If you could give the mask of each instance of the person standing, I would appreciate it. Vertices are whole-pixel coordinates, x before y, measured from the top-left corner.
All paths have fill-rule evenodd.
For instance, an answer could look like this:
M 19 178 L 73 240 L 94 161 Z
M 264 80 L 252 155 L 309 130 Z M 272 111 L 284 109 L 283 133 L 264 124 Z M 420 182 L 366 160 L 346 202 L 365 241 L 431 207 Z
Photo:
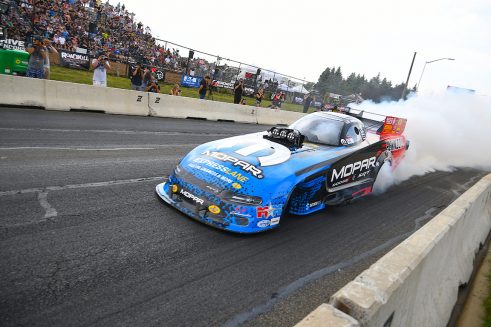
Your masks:
M 48 39 L 44 39 L 43 42 L 44 47 L 46 50 L 46 54 L 44 66 L 44 78 L 46 79 L 50 79 L 50 62 L 49 53 L 59 54 L 58 53 L 58 51 L 53 47 L 51 43 Z
M 153 77 L 151 71 L 148 67 L 145 67 L 143 73 L 142 87 L 141 85 L 142 91 L 143 91 L 152 83 L 153 79 Z
M 111 68 L 110 67 L 108 59 L 105 55 L 99 55 L 97 59 L 93 59 L 92 62 L 92 68 L 94 69 L 93 78 L 93 84 L 94 86 L 98 86 L 107 87 L 107 70 Z
M 137 63 L 135 68 L 132 74 L 131 79 L 131 89 L 133 90 L 142 91 L 143 73 L 140 63 Z
M 307 113 L 308 110 L 311 103 L 313 99 L 311 93 L 309 93 L 305 95 L 304 96 L 303 113 Z
M 260 107 L 262 100 L 264 96 L 264 92 L 263 88 L 259 88 L 255 95 L 256 99 L 255 103 L 256 107 Z
M 240 78 L 239 80 L 234 83 L 234 104 L 238 104 L 241 103 L 242 94 L 244 89 L 244 85 L 243 78 Z
M 44 46 L 42 45 L 40 37 L 34 37 L 32 44 L 28 45 L 27 51 L 30 55 L 29 57 L 28 66 L 26 74 L 27 77 L 42 79 L 44 78 L 44 68 L 47 52 Z
M 207 92 L 210 79 L 210 76 L 206 75 L 205 78 L 200 81 L 199 92 L 199 97 L 200 99 L 204 99 L 206 95 L 206 91 Z

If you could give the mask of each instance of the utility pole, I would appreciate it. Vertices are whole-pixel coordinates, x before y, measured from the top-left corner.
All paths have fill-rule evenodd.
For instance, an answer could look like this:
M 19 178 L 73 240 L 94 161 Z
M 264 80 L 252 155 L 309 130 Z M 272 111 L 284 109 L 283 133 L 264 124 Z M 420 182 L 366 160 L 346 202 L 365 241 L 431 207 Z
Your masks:
M 412 61 L 407 78 L 407 79 L 402 92 L 401 99 L 404 99 L 406 95 L 408 85 L 409 81 L 413 66 L 417 52 L 414 52 L 413 58 Z

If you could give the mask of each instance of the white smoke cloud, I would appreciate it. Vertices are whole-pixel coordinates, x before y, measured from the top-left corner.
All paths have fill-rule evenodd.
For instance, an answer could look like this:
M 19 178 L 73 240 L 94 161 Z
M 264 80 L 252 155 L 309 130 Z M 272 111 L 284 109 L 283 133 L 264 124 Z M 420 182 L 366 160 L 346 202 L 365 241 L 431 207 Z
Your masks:
M 460 167 L 470 167 L 491 170 L 491 98 L 467 93 L 461 93 L 445 92 L 445 94 L 413 96 L 406 101 L 392 102 L 386 102 L 378 104 L 368 101 L 362 102 L 357 108 L 365 111 L 408 118 L 405 133 L 410 142 L 410 147 L 402 163 L 393 171 L 385 170 L 381 172 L 382 179 L 378 183 L 378 190 L 384 190 L 392 184 L 401 182 L 415 175 L 422 175 L 431 171 L 440 170 L 448 171 Z

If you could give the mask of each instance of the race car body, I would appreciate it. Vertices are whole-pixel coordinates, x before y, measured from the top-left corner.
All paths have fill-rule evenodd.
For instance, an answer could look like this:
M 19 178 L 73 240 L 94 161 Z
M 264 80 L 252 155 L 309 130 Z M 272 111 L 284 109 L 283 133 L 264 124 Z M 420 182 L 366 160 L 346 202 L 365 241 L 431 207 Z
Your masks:
M 406 119 L 387 117 L 381 122 L 370 119 L 360 119 L 346 114 L 318 112 L 303 117 L 287 128 L 275 127 L 266 132 L 256 133 L 214 141 L 199 146 L 186 155 L 165 182 L 157 185 L 156 192 L 164 201 L 190 217 L 218 228 L 241 233 L 255 233 L 278 227 L 282 216 L 286 212 L 297 215 L 306 215 L 332 205 L 337 205 L 370 193 L 379 171 L 384 164 L 397 165 L 402 158 L 408 146 L 408 142 L 402 133 L 406 123 Z

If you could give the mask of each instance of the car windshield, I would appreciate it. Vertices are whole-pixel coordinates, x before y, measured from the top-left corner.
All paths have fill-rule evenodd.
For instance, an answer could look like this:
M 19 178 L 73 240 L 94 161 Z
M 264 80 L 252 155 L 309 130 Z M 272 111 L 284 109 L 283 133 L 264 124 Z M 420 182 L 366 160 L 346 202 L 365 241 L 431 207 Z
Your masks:
M 301 134 L 305 136 L 306 141 L 334 146 L 338 146 L 342 129 L 344 125 L 343 121 L 321 117 L 316 115 L 307 115 L 292 124 L 290 128 L 298 130 Z

